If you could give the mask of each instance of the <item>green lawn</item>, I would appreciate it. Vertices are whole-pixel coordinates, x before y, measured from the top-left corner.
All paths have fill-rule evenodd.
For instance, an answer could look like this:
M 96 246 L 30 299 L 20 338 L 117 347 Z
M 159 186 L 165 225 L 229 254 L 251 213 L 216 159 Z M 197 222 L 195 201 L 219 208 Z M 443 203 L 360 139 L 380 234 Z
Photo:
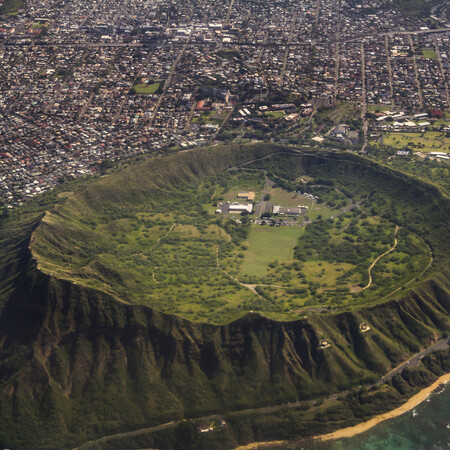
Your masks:
M 342 123 L 347 123 L 351 119 L 356 118 L 359 112 L 359 108 L 354 103 L 350 102 L 337 102 L 336 107 L 330 110 L 325 110 L 324 112 L 328 118 L 332 120 L 335 124 Z
M 283 111 L 268 111 L 264 114 L 273 118 L 283 118 L 285 114 L 284 113 Z
M 208 123 L 211 124 L 215 124 L 220 125 L 223 121 L 226 116 L 227 112 L 217 111 L 205 111 L 207 112 L 202 112 L 199 116 L 195 117 L 191 120 L 191 124 L 192 123 L 203 125 Z
M 431 48 L 423 48 L 422 51 L 423 57 L 430 59 L 437 59 L 437 54 L 435 50 Z
M 241 267 L 241 273 L 245 275 L 262 276 L 266 275 L 269 264 L 274 261 L 283 262 L 292 260 L 293 256 L 293 249 L 297 242 L 298 238 L 303 231 L 303 227 L 297 226 L 286 226 L 276 227 L 253 225 L 251 231 L 248 241 L 248 249 L 245 254 L 243 263 Z
M 161 84 L 161 82 L 156 82 L 149 84 L 145 83 L 141 83 L 137 84 L 133 87 L 135 91 L 136 94 L 143 95 L 154 94 L 159 88 Z
M 450 152 L 450 138 L 446 137 L 445 133 L 434 131 L 428 131 L 424 133 L 387 133 L 383 138 L 383 143 L 396 148 L 403 148 L 409 145 L 413 151 L 426 152 Z
M 438 128 L 439 127 L 444 126 L 442 127 L 449 126 L 450 124 L 450 120 L 447 118 L 442 118 L 444 119 L 439 119 L 435 121 L 434 120 L 433 126 Z
M 293 192 L 289 192 L 281 188 L 277 187 L 278 188 L 272 188 L 269 190 L 270 198 L 270 202 L 280 205 L 288 207 L 296 207 L 300 205 L 305 206 L 311 207 L 312 201 L 305 197 L 299 194 Z

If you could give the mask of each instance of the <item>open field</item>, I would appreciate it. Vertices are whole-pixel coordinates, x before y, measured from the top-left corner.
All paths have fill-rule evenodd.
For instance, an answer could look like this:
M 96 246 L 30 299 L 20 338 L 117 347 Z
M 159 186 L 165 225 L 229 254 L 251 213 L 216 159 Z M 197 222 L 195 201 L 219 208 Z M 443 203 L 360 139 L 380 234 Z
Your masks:
M 330 304 L 345 304 L 352 301 L 354 294 L 361 291 L 362 286 L 366 286 L 369 278 L 368 271 L 372 263 L 376 261 L 372 269 L 372 280 L 369 293 L 361 295 L 373 296 L 378 292 L 384 292 L 386 287 L 409 281 L 412 274 L 418 274 L 427 265 L 429 258 L 426 246 L 421 239 L 402 229 L 398 234 L 399 242 L 398 249 L 377 260 L 377 258 L 391 248 L 394 241 L 395 227 L 380 218 L 370 217 L 356 213 L 360 215 L 348 214 L 332 221 L 320 221 L 307 226 L 305 231 L 300 235 L 293 257 L 278 260 L 270 259 L 264 250 L 270 248 L 263 243 L 270 241 L 267 237 L 256 247 L 261 252 L 253 254 L 250 239 L 248 253 L 258 260 L 250 265 L 245 258 L 241 270 L 243 275 L 247 275 L 246 281 L 261 284 L 263 288 L 262 293 L 280 305 L 285 305 L 284 310 L 295 312 L 298 308 L 319 303 Z M 274 229 L 274 234 L 280 229 Z
M 422 54 L 424 58 L 433 59 L 437 59 L 437 54 L 434 48 L 423 48 L 422 50 Z
M 272 203 L 289 207 L 295 207 L 299 205 L 303 206 L 307 206 L 310 208 L 313 202 L 309 199 L 300 194 L 293 192 L 289 192 L 279 187 L 273 187 L 269 189 L 268 193 L 270 196 L 270 202 Z
M 140 95 L 144 95 L 153 94 L 158 90 L 161 84 L 161 82 L 155 82 L 153 83 L 148 84 L 146 83 L 142 83 L 136 84 L 133 88 L 136 94 Z
M 268 111 L 264 113 L 266 114 L 265 115 L 269 116 L 273 118 L 283 118 L 285 115 L 286 114 L 282 111 Z
M 326 115 L 329 119 L 333 121 L 334 124 L 347 123 L 351 119 L 357 117 L 359 112 L 359 108 L 353 102 L 347 102 L 341 101 L 336 103 L 336 107 L 331 110 L 327 111 Z
M 287 262 L 292 260 L 295 246 L 299 237 L 303 230 L 302 226 L 285 226 L 277 227 L 269 226 L 253 225 L 247 242 L 248 246 L 241 268 L 241 273 L 245 275 L 253 275 L 261 277 L 265 276 L 270 264 L 274 262 Z
M 408 146 L 412 151 L 429 152 L 450 152 L 450 138 L 445 136 L 447 135 L 442 132 L 432 131 L 428 131 L 424 133 L 386 133 L 383 138 L 383 143 L 390 146 L 401 149 Z
M 226 116 L 227 112 L 215 111 L 205 111 L 200 113 L 201 114 L 197 113 L 196 114 L 191 121 L 192 122 L 190 123 L 203 125 L 208 123 L 211 124 L 221 124 L 224 119 Z

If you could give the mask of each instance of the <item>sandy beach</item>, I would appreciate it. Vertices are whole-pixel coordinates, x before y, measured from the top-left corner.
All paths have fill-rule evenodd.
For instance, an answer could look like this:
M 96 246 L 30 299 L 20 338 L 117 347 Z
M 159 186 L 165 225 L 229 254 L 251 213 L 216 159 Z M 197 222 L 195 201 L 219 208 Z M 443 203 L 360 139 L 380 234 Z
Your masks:
M 422 402 L 440 385 L 450 381 L 450 373 L 442 376 L 431 385 L 418 393 L 412 397 L 405 403 L 399 407 L 393 410 L 374 417 L 366 422 L 361 423 L 352 427 L 341 429 L 334 432 L 319 436 L 311 437 L 311 439 L 315 439 L 325 441 L 352 437 L 368 430 L 378 424 L 384 421 L 401 415 L 409 411 Z M 270 441 L 268 442 L 257 442 L 243 446 L 238 447 L 234 450 L 253 450 L 265 448 L 275 445 L 279 445 L 290 441 Z
M 267 442 L 257 442 L 249 444 L 235 448 L 235 450 L 254 450 L 261 449 L 265 447 L 269 447 L 275 445 L 280 445 L 288 441 L 269 441 Z
M 364 432 L 384 421 L 401 415 L 409 411 L 422 402 L 440 385 L 450 381 L 450 374 L 445 374 L 437 380 L 430 386 L 424 389 L 412 397 L 407 402 L 396 409 L 382 414 L 375 417 L 366 422 L 361 423 L 355 426 L 346 428 L 324 435 L 315 437 L 316 439 L 325 440 L 323 441 L 330 440 L 351 437 Z

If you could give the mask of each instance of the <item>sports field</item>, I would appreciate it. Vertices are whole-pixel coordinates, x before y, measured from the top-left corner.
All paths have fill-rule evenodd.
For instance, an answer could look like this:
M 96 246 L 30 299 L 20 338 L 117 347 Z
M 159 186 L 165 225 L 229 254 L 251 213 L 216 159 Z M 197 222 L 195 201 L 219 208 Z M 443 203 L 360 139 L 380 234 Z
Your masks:
M 157 91 L 160 86 L 161 82 L 155 82 L 150 84 L 144 83 L 140 83 L 135 85 L 134 88 L 136 94 L 141 95 L 153 94 Z
M 283 226 L 277 227 L 256 225 L 252 225 L 251 231 L 248 241 L 248 249 L 245 254 L 241 269 L 241 274 L 246 275 L 261 276 L 265 276 L 270 263 L 274 261 L 285 262 L 292 260 L 293 256 L 293 250 L 299 237 L 303 231 L 303 227 L 297 226 Z
M 422 50 L 422 54 L 424 58 L 433 59 L 437 59 L 437 54 L 435 50 L 431 48 L 423 48 Z

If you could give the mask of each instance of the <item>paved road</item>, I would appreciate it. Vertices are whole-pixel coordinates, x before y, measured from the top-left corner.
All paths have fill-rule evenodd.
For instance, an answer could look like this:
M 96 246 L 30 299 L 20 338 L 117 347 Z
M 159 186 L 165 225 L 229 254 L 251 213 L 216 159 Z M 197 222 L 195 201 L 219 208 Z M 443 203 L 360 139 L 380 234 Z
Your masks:
M 390 99 L 392 108 L 395 108 L 394 94 L 393 81 L 392 70 L 390 56 L 389 41 L 389 37 L 385 35 L 385 50 L 387 66 L 388 73 L 389 79 Z
M 448 349 L 450 338 L 444 338 L 413 356 L 382 377 L 375 383 L 365 386 L 368 388 L 381 384 L 390 379 L 397 374 L 401 373 L 406 368 L 416 367 L 424 356 L 436 351 Z M 138 430 L 106 436 L 94 441 L 91 441 L 72 450 L 86 450 L 90 449 L 92 445 L 103 443 L 120 438 L 137 436 L 168 428 L 173 427 L 179 424 L 181 419 L 152 427 L 144 428 Z M 255 414 L 272 413 L 282 409 L 291 408 L 293 409 L 298 407 L 312 404 L 318 399 L 300 402 L 286 403 L 278 405 L 256 408 L 233 412 L 232 414 L 246 415 L 247 414 Z M 216 414 L 191 419 L 191 420 L 208 422 L 222 418 Z M 328 396 L 325 400 L 335 399 L 343 395 L 349 394 L 352 390 L 347 390 L 342 392 Z
M 421 86 L 419 79 L 418 69 L 415 48 L 411 35 L 408 35 L 408 39 L 410 47 L 412 54 L 413 64 L 414 70 L 415 82 L 419 100 L 420 108 L 421 110 L 423 107 L 423 96 Z
M 448 82 L 446 76 L 444 67 L 437 40 L 435 36 L 433 36 L 433 41 L 436 53 L 442 80 L 444 84 L 446 95 L 447 103 L 447 107 L 449 107 L 450 109 L 450 98 Z
M 363 144 L 360 152 L 364 152 L 368 142 L 368 121 L 366 115 L 367 110 L 366 91 L 365 68 L 365 53 L 364 44 L 362 41 L 360 45 L 361 59 L 361 96 L 362 94 L 361 101 L 361 117 L 363 125 L 362 127 L 363 131 Z
M 416 354 L 406 361 L 398 366 L 390 372 L 381 378 L 375 385 L 378 385 L 390 379 L 395 375 L 400 373 L 406 368 L 412 368 L 417 367 L 421 359 L 425 356 L 433 352 L 449 348 L 450 344 L 450 338 L 444 338 L 427 348 Z
M 139 47 L 143 46 L 152 47 L 169 47 L 186 45 L 186 43 L 166 42 L 142 43 L 143 42 L 119 43 L 96 43 L 78 42 L 52 43 L 36 40 L 32 45 L 39 46 L 66 47 L 84 47 L 88 48 L 105 47 Z M 364 34 L 348 37 L 338 38 L 330 39 L 322 41 L 317 41 L 316 44 L 321 45 L 325 45 L 336 42 L 342 43 L 347 42 L 360 41 L 364 39 L 376 38 L 382 36 L 407 35 L 417 35 L 443 33 L 449 32 L 450 28 L 440 28 L 431 30 L 414 30 L 410 31 L 400 30 L 396 30 L 378 33 Z M 243 41 L 241 42 L 233 42 L 232 44 L 237 46 L 268 47 L 299 47 L 310 46 L 311 44 L 307 42 L 297 42 L 288 44 L 281 42 L 276 42 L 260 43 L 249 41 Z M 11 38 L 3 42 L 3 45 L 10 46 L 25 46 L 30 43 L 15 43 Z M 21 39 L 36 39 L 37 36 L 21 35 Z M 209 43 L 196 42 L 191 44 L 196 46 L 209 45 Z

